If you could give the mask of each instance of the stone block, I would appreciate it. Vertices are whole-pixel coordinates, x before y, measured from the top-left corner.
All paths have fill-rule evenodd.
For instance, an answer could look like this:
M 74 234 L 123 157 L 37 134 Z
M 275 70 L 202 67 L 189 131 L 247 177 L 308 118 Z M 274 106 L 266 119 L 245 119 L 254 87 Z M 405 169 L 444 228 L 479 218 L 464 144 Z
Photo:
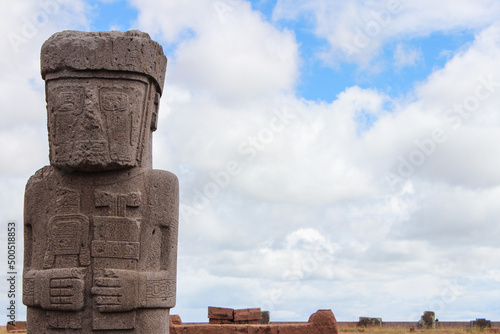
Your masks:
M 173 325 L 170 329 L 170 334 L 338 334 L 338 329 L 336 320 L 331 310 L 319 310 L 310 317 L 308 322 L 294 323 L 251 324 L 191 324 Z
M 365 317 L 361 317 L 359 318 L 358 327 L 381 327 L 382 325 L 382 318 L 373 318 Z
M 208 307 L 208 317 L 209 319 L 218 320 L 225 320 L 231 322 L 233 322 L 234 318 L 234 310 L 230 308 L 212 307 Z
M 170 326 L 175 325 L 182 325 L 182 321 L 180 316 L 178 315 L 170 315 Z
M 247 309 L 239 309 L 234 311 L 234 321 L 238 323 L 249 323 L 249 321 L 257 321 L 257 324 L 260 319 L 261 319 L 262 313 L 260 308 L 251 308 Z
M 8 322 L 6 328 L 7 333 L 24 333 L 27 329 L 26 322 L 22 321 L 16 321 L 12 322 Z
M 471 321 L 471 327 L 476 328 L 491 328 L 491 322 L 490 320 L 482 319 L 476 319 L 475 321 Z
M 222 324 L 234 324 L 234 321 L 232 320 L 215 319 L 214 319 L 209 319 L 209 324 L 215 324 L 213 325 Z
M 436 320 L 435 313 L 431 311 L 425 311 L 420 320 L 418 323 L 418 327 L 421 328 L 432 329 L 436 328 Z
M 262 311 L 261 315 L 261 319 L 259 320 L 259 324 L 269 324 L 270 322 L 270 312 L 268 311 Z

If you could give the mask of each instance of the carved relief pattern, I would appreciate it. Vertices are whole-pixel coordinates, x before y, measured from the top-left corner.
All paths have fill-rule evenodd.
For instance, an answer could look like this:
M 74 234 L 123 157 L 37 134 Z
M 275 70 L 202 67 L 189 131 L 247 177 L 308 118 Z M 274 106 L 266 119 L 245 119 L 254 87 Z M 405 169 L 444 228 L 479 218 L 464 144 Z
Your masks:
M 92 292 L 95 297 L 96 308 L 93 313 L 93 330 L 119 330 L 135 328 L 135 322 L 134 299 L 138 275 L 136 267 L 140 254 L 140 245 L 139 241 L 140 225 L 137 220 L 127 217 L 127 208 L 138 208 L 141 203 L 141 192 L 115 193 L 104 191 L 95 191 L 95 204 L 96 208 L 107 208 L 106 212 L 109 216 L 97 216 L 93 217 L 94 225 L 94 237 L 92 243 L 92 256 L 96 259 L 102 259 L 106 265 L 102 268 L 99 261 L 95 262 L 95 269 Z M 123 101 L 118 96 L 107 102 L 110 108 L 117 109 Z
M 146 291 L 146 296 L 148 299 L 152 298 L 156 298 L 163 299 L 175 296 L 176 284 L 175 280 L 170 280 L 164 279 L 166 280 L 152 280 L 147 282 Z
M 145 85 L 139 82 L 131 82 L 127 85 L 120 84 L 116 81 L 96 81 L 94 86 L 82 86 L 64 85 L 53 81 L 48 87 L 48 105 L 51 148 L 51 162 L 58 166 L 68 166 L 76 169 L 87 170 L 93 170 L 114 169 L 118 166 L 137 166 L 137 160 L 140 155 L 143 129 L 145 122 L 142 113 L 146 94 Z
M 133 192 L 126 194 L 114 194 L 107 192 L 101 191 L 97 191 L 95 195 L 95 207 L 109 207 L 108 215 L 113 216 L 122 217 L 126 217 L 126 208 L 129 207 L 138 208 L 141 202 L 141 192 Z
M 88 241 L 89 221 L 87 217 L 78 213 L 80 209 L 80 200 L 78 192 L 68 189 L 57 189 L 56 210 L 58 214 L 51 218 L 48 224 L 48 246 L 45 254 L 43 268 L 48 269 L 55 267 L 76 266 L 86 266 L 90 265 L 90 257 L 88 245 Z M 55 263 L 56 257 L 59 257 L 59 263 Z M 77 258 L 79 259 L 78 263 L 74 263 Z
M 156 129 L 158 105 L 163 86 L 166 60 L 161 47 L 142 32 L 104 32 L 94 33 L 67 31 L 53 35 L 42 47 L 42 76 L 45 81 L 51 166 L 42 169 L 27 183 L 25 201 L 25 263 L 23 277 L 23 301 L 27 306 L 28 334 L 50 334 L 65 333 L 84 334 L 97 333 L 168 334 L 167 309 L 175 305 L 175 265 L 172 261 L 177 246 L 172 244 L 176 230 L 169 230 L 170 206 L 178 207 L 178 187 L 169 187 L 176 179 L 170 174 L 151 170 L 151 144 L 152 130 Z M 146 201 L 154 197 L 152 206 Z
M 48 311 L 47 315 L 49 326 L 55 329 L 82 329 L 82 323 L 81 314 L 77 313 L 59 312 Z
M 128 111 L 128 95 L 123 91 L 118 91 L 112 88 L 104 88 L 100 90 L 100 104 L 104 114 L 105 114 L 108 129 L 112 128 L 115 131 L 108 131 L 109 135 L 108 141 L 110 146 L 111 159 L 123 162 L 130 162 L 132 159 L 130 147 L 133 139 L 132 137 L 133 115 L 132 113 Z
M 73 87 L 71 88 L 59 89 L 49 96 L 53 97 L 49 101 L 49 119 L 53 124 L 52 129 L 54 129 L 52 135 L 54 143 L 53 154 L 56 161 L 61 164 L 68 163 L 70 159 L 70 153 L 72 149 L 72 142 L 68 132 L 60 130 L 67 128 L 75 128 L 78 115 L 82 113 L 83 109 L 83 103 L 84 91 L 82 87 Z

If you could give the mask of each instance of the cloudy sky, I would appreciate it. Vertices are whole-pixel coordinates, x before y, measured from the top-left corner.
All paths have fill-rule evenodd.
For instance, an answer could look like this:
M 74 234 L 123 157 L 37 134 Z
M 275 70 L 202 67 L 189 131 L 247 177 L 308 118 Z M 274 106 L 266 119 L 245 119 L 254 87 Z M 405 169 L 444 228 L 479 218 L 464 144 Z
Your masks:
M 39 73 L 39 54 L 42 43 L 54 32 L 67 29 L 94 31 L 141 29 L 161 43 L 168 58 L 167 78 L 160 111 L 160 123 L 154 138 L 154 167 L 174 172 L 180 179 L 181 199 L 177 305 L 173 311 L 185 321 L 207 321 L 207 305 L 236 308 L 259 307 L 271 311 L 271 320 L 305 320 L 319 308 L 331 308 L 339 321 L 356 321 L 359 316 L 381 317 L 385 320 L 417 321 L 425 309 L 435 311 L 439 320 L 499 319 L 500 271 L 500 2 L 494 0 L 154 0 L 27 0 L 3 2 L 1 15 L 0 138 L 0 218 L 2 250 L 0 272 L 6 273 L 6 233 L 8 221 L 18 222 L 18 248 L 22 248 L 22 214 L 24 186 L 29 176 L 48 162 L 44 84 Z M 1 309 L 8 304 L 5 284 L 0 287 Z M 26 311 L 18 305 L 19 320 Z

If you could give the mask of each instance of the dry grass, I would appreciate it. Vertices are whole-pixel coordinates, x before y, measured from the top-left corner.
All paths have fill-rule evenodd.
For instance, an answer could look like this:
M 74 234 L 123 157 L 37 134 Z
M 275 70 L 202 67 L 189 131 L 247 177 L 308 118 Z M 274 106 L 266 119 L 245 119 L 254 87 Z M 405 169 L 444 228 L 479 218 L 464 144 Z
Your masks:
M 360 333 L 367 334 L 402 334 L 415 333 L 438 334 L 476 334 L 485 333 L 480 329 L 431 329 L 427 330 L 421 329 L 416 329 L 413 333 L 407 328 L 371 328 L 367 329 L 343 329 L 338 332 L 344 334 Z
M 341 334 L 364 333 L 362 334 L 406 334 L 410 333 L 410 330 L 406 328 L 372 328 L 368 329 L 344 329 L 338 332 Z M 441 330 L 437 329 L 429 330 L 422 330 L 416 329 L 413 333 L 438 334 L 479 334 L 484 332 L 479 329 L 451 329 Z M 0 327 L 0 334 L 7 334 L 6 327 Z
M 7 334 L 7 331 L 5 326 L 0 326 L 0 334 Z M 27 332 L 22 332 L 19 334 L 25 333 Z

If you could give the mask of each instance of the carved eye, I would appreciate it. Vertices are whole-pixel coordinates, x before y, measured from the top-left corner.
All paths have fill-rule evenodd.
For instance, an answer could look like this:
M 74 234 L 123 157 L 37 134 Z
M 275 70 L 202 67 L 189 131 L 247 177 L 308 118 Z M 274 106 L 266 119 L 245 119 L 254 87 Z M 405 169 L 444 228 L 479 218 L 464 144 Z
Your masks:
M 61 92 L 58 97 L 57 101 L 56 102 L 57 106 L 55 111 L 64 113 L 67 112 L 78 112 L 81 108 L 82 101 L 81 100 L 81 94 L 78 92 Z
M 111 111 L 124 111 L 127 109 L 128 97 L 125 93 L 119 92 L 104 92 L 101 99 L 102 107 L 104 110 Z

